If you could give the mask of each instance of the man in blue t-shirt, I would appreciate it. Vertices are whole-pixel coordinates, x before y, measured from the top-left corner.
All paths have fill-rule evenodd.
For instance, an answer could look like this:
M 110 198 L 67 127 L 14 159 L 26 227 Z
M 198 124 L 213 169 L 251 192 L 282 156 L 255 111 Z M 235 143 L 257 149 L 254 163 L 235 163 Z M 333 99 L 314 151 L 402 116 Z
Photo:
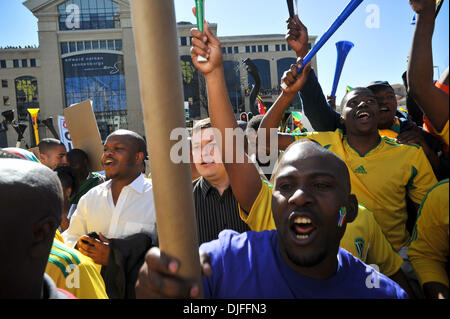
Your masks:
M 199 249 L 207 254 L 209 260 L 203 263 L 203 289 L 205 298 L 279 298 L 283 299 L 294 298 L 407 298 L 406 293 L 394 282 L 374 269 L 355 258 L 344 249 L 339 248 L 339 244 L 348 223 L 353 221 L 357 214 L 357 198 L 350 193 L 350 179 L 347 167 L 339 157 L 312 141 L 299 142 L 293 144 L 287 149 L 274 174 L 274 187 L 272 197 L 272 209 L 277 231 L 272 231 L 239 233 L 227 230 L 220 233 L 219 239 L 202 245 Z M 200 286 L 177 277 L 179 262 L 155 248 L 148 252 L 136 286 L 136 295 L 141 298 L 172 297 L 184 298 L 198 296 Z

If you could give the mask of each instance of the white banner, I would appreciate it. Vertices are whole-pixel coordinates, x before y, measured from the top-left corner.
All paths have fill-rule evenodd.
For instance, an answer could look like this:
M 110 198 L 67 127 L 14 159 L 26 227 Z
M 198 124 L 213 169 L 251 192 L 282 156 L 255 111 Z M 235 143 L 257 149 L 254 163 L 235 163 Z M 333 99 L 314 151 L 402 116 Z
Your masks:
M 69 151 L 73 149 L 73 146 L 72 141 L 70 136 L 69 131 L 66 125 L 65 118 L 64 116 L 58 116 L 58 124 L 61 142 L 66 146 L 66 150 Z

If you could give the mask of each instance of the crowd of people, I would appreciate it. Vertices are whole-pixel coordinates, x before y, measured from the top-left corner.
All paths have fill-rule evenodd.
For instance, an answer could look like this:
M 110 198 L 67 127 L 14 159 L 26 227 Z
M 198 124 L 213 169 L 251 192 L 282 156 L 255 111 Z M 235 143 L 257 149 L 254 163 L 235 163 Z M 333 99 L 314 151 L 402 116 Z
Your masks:
M 179 275 L 180 261 L 159 250 L 157 225 L 151 176 L 145 174 L 149 150 L 143 137 L 129 130 L 116 130 L 105 139 L 102 160 L 104 174 L 92 171 L 88 155 L 81 148 L 67 151 L 63 143 L 55 139 L 43 139 L 39 144 L 39 156 L 20 148 L 0 149 L 0 228 L 1 254 L 5 261 L 0 266 L 0 298 L 111 299 L 156 298 L 195 298 L 202 293 L 205 298 L 219 299 L 262 298 L 354 298 L 383 299 L 448 298 L 449 203 L 448 157 L 449 131 L 448 68 L 440 80 L 433 82 L 432 44 L 436 9 L 434 0 L 409 0 L 418 16 L 406 77 L 409 97 L 415 115 L 399 111 L 394 90 L 388 82 L 378 80 L 349 91 L 341 101 L 341 114 L 328 101 L 310 64 L 298 71 L 308 50 L 308 32 L 297 16 L 288 19 L 286 40 L 299 60 L 281 77 L 282 91 L 277 100 L 264 116 L 255 116 L 249 124 L 237 121 L 228 97 L 224 75 L 221 45 L 206 23 L 204 32 L 192 28 L 192 59 L 196 68 L 204 75 L 208 94 L 209 118 L 196 122 L 191 135 L 191 166 L 193 198 L 201 261 L 202 282 L 192 282 Z M 270 129 L 277 129 L 286 111 L 300 92 L 305 114 L 314 128 L 314 132 L 269 134 Z M 237 139 L 226 139 L 226 130 L 230 128 L 245 131 L 244 162 L 226 160 L 227 150 L 238 150 Z M 260 151 L 270 153 L 273 138 L 277 138 L 276 166 L 267 173 L 267 163 L 259 159 Z M 199 56 L 207 58 L 206 62 L 197 62 Z

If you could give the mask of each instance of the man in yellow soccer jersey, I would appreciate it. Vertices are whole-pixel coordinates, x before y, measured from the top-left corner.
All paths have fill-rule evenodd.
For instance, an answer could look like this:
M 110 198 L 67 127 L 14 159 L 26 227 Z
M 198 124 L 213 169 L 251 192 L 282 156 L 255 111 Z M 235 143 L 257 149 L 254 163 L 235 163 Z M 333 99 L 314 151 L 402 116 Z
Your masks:
M 201 33 L 197 30 L 193 30 L 193 60 L 199 70 L 206 75 L 209 101 L 210 117 L 214 127 L 221 133 L 222 149 L 226 148 L 223 154 L 232 149 L 237 153 L 241 151 L 229 143 L 231 139 L 226 139 L 226 128 L 238 128 L 226 91 L 225 82 L 222 72 L 222 57 L 218 40 L 212 35 L 208 33 L 208 45 L 203 42 Z M 347 229 L 340 246 L 350 251 L 357 257 L 366 262 L 377 264 L 380 267 L 380 271 L 401 283 L 403 288 L 409 290 L 404 275 L 400 269 L 403 262 L 402 258 L 395 252 L 385 237 L 369 211 L 360 205 L 360 213 L 354 222 L 347 225 Z M 223 162 L 228 173 L 234 194 L 240 206 L 241 218 L 249 225 L 252 230 L 258 231 L 275 229 L 275 224 L 273 220 L 271 207 L 272 189 L 267 183 L 262 181 L 256 168 L 246 154 L 244 163 L 227 162 L 224 155 Z M 196 63 L 196 54 L 202 54 L 209 49 L 209 62 Z
M 372 91 L 366 88 L 357 88 L 347 93 L 342 102 L 343 109 L 341 121 L 345 123 L 346 133 L 339 129 L 334 132 L 316 132 L 294 135 L 279 135 L 279 148 L 284 149 L 295 140 L 306 138 L 315 140 L 323 146 L 336 154 L 346 162 L 350 173 L 353 192 L 357 195 L 358 201 L 371 211 L 388 239 L 397 251 L 404 249 L 402 253 L 406 258 L 405 250 L 410 236 L 406 228 L 407 215 L 406 201 L 407 195 L 418 207 L 427 192 L 437 181 L 432 169 L 421 147 L 415 144 L 399 144 L 387 137 L 380 137 L 378 130 L 379 110 L 377 100 Z M 301 74 L 297 74 L 297 65 L 293 65 L 289 71 L 285 73 L 282 81 L 285 85 L 284 91 L 266 115 L 260 128 L 271 128 L 278 124 L 281 115 L 307 79 L 308 65 Z
M 449 253 L 449 180 L 445 179 L 434 186 L 425 197 L 419 210 L 419 216 L 413 233 L 411 238 L 411 242 L 407 253 L 417 276 L 423 288 L 426 298 L 449 298 L 449 282 L 447 268 Z

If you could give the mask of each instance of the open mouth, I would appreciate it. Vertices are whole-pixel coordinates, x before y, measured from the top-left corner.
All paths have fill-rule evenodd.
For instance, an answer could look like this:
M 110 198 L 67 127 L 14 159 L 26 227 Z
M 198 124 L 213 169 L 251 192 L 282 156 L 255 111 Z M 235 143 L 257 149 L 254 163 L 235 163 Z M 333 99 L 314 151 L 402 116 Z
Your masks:
M 292 215 L 291 222 L 291 229 L 296 241 L 300 244 L 309 244 L 313 239 L 316 232 L 317 228 L 313 221 L 309 217 L 305 216 L 295 216 L 295 219 Z
M 114 165 L 115 163 L 116 162 L 112 159 L 110 158 L 108 158 L 103 161 L 103 166 L 105 167 L 109 167 Z
M 380 107 L 380 113 L 387 112 L 385 113 L 390 112 L 390 109 L 387 107 Z
M 356 119 L 359 120 L 365 121 L 370 119 L 372 117 L 370 113 L 366 111 L 358 111 L 355 115 Z

